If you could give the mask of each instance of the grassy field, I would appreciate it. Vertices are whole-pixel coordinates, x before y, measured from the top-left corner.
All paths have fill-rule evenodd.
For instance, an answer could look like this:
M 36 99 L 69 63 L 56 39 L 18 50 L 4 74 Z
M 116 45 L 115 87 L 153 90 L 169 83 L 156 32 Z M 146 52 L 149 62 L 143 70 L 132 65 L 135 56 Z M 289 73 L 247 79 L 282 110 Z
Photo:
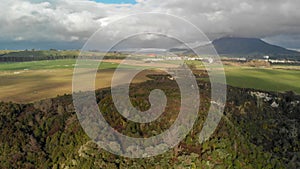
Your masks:
M 39 61 L 27 62 L 7 63 L 0 63 L 0 71 L 10 71 L 29 70 L 36 70 L 55 69 L 72 69 L 75 67 L 76 61 L 75 59 L 64 59 L 66 60 L 61 60 Z M 115 63 L 108 63 L 102 62 L 100 66 L 98 67 L 101 69 L 113 69 L 117 67 L 119 65 Z M 130 68 L 132 67 L 128 67 L 126 68 Z
M 281 92 L 292 91 L 300 95 L 300 66 L 286 65 L 281 65 L 277 66 L 277 65 L 269 67 L 254 67 L 238 65 L 234 66 L 235 65 L 224 65 L 226 77 L 227 84 L 233 86 L 243 88 L 250 88 L 259 89 L 267 91 Z M 195 65 L 199 69 L 204 69 L 204 66 L 198 61 L 189 61 L 186 63 Z
M 0 71 L 11 71 L 28 70 L 33 70 L 52 69 L 60 69 L 73 68 L 75 63 L 76 63 L 76 60 L 70 59 L 66 60 L 60 60 L 42 61 L 25 62 L 9 63 L 1 63 L 0 66 Z
M 245 88 L 252 88 L 278 92 L 293 91 L 300 95 L 300 70 L 292 69 L 288 70 L 284 70 L 273 68 L 257 68 L 245 67 L 241 67 L 225 66 L 226 73 L 227 83 L 233 86 Z
M 10 101 L 24 103 L 35 101 L 45 98 L 50 98 L 72 92 L 72 79 L 73 71 L 76 61 L 74 60 L 53 60 L 51 61 L 42 61 L 18 63 L 0 63 L 0 101 Z M 227 84 L 238 87 L 259 89 L 278 92 L 293 91 L 300 94 L 300 72 L 299 67 L 291 66 L 264 68 L 257 68 L 241 66 L 225 66 L 226 77 L 227 79 Z M 111 77 L 113 76 L 114 70 L 119 64 L 116 62 L 112 63 L 108 62 L 103 62 L 100 66 L 101 71 L 98 72 L 96 82 L 96 87 L 99 88 L 109 87 L 111 82 Z M 140 73 L 134 82 L 141 82 L 149 79 L 145 75 L 152 73 L 159 73 L 150 70 Z M 131 73 L 131 68 L 137 67 L 137 65 L 125 65 L 122 77 L 126 77 L 126 74 Z M 198 68 L 203 68 L 202 64 L 197 66 L 197 62 L 192 62 Z

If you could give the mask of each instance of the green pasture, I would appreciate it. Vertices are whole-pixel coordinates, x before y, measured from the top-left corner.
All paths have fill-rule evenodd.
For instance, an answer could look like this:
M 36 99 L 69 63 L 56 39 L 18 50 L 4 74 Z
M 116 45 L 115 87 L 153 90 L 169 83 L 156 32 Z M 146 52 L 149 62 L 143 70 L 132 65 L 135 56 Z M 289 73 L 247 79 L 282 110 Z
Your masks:
M 286 65 L 266 67 L 255 67 L 241 66 L 223 65 L 225 71 L 227 84 L 235 87 L 246 88 L 250 88 L 263 90 L 268 91 L 281 92 L 292 91 L 300 95 L 300 66 Z M 194 66 L 199 69 L 205 69 L 204 65 L 199 61 L 187 61 L 186 63 Z
M 300 70 L 284 70 L 268 68 L 260 68 L 234 67 L 230 66 L 230 67 L 225 66 L 225 70 L 227 82 L 228 85 L 244 88 L 251 88 L 264 90 L 269 91 L 282 92 L 289 91 L 293 91 L 300 95 Z

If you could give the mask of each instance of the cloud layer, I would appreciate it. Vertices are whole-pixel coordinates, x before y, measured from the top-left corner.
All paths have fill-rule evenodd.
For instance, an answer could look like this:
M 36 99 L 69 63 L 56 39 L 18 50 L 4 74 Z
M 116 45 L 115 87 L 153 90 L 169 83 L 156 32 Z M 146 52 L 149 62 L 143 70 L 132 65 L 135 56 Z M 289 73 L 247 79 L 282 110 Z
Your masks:
M 25 42 L 57 42 L 72 43 L 77 42 L 82 44 L 98 29 L 105 26 L 111 22 L 130 14 L 135 14 L 143 12 L 159 12 L 179 16 L 189 21 L 197 26 L 211 39 L 227 36 L 257 37 L 266 39 L 272 42 L 282 44 L 288 47 L 298 48 L 300 41 L 300 12 L 298 12 L 300 1 L 296 0 L 288 0 L 284 1 L 278 0 L 267 1 L 255 0 L 203 0 L 199 1 L 185 0 L 159 1 L 161 0 L 138 0 L 136 4 L 104 4 L 86 0 L 68 1 L 70 0 L 52 0 L 48 2 L 17 0 L 12 1 L 4 1 L 0 3 L 0 7 L 5 10 L 1 11 L 0 20 L 1 24 L 0 31 L 0 43 Z M 165 19 L 152 17 L 154 18 L 147 18 L 141 22 L 130 21 L 121 27 L 117 27 L 107 32 L 107 38 L 112 38 L 115 36 L 120 36 L 117 31 L 130 31 L 134 32 L 147 29 L 158 25 L 162 27 L 167 27 L 174 23 Z M 180 33 L 193 37 L 192 33 L 187 30 L 176 30 Z M 102 39 L 104 41 L 109 39 Z M 155 41 L 156 44 L 160 42 Z

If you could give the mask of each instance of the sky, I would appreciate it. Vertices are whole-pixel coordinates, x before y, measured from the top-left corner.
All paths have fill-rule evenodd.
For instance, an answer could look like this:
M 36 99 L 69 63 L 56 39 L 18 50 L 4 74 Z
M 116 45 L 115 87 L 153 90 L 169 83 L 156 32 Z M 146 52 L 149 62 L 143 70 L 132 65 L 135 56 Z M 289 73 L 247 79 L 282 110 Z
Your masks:
M 118 1 L 108 0 L 51 0 L 47 1 L 39 0 L 1 0 L 0 6 L 2 10 L 0 14 L 0 49 L 47 49 L 51 48 L 62 49 L 80 49 L 97 30 L 109 27 L 99 38 L 103 43 L 122 38 L 122 32 L 138 32 L 152 30 L 156 27 L 162 32 L 171 32 L 179 34 L 187 38 L 191 44 L 201 43 L 193 32 L 190 32 L 188 27 L 178 29 L 172 24 L 177 24 L 171 19 L 153 16 L 146 19 L 139 18 L 133 19 L 128 19 L 120 25 L 110 26 L 113 23 L 126 16 L 134 14 L 136 15 L 146 12 L 152 12 L 166 14 L 179 17 L 193 24 L 201 30 L 211 40 L 223 37 L 243 37 L 260 38 L 270 43 L 293 49 L 300 49 L 300 14 L 299 10 L 300 0 L 225 0 L 172 0 L 168 1 L 154 0 L 122 0 Z M 153 38 L 146 37 L 132 38 L 135 40 L 128 40 L 126 46 L 130 48 L 143 46 L 146 42 L 148 46 L 160 47 L 165 48 L 166 41 Z
M 134 0 L 95 0 L 96 2 L 108 4 L 135 4 L 138 3 Z

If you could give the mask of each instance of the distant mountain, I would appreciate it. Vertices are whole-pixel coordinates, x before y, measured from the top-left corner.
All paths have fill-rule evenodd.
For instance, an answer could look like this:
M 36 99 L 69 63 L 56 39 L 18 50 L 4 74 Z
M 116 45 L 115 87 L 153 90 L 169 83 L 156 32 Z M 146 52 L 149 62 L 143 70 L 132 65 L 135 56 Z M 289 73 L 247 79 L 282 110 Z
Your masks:
M 219 54 L 220 55 L 238 56 L 251 57 L 259 57 L 263 56 L 268 55 L 275 58 L 285 58 L 296 59 L 296 58 L 300 59 L 300 53 L 296 51 L 286 49 L 282 47 L 274 45 L 272 45 L 260 39 L 252 38 L 237 38 L 227 37 L 225 38 L 221 38 L 213 41 L 212 43 Z
M 201 52 L 198 53 L 207 54 L 212 54 L 212 47 L 214 47 L 218 53 L 220 56 L 238 57 L 261 58 L 267 55 L 271 57 L 271 58 L 290 59 L 295 59 L 300 60 L 300 52 L 292 50 L 289 50 L 282 47 L 270 44 L 260 39 L 254 38 L 240 38 L 226 37 L 218 39 L 217 39 L 213 41 L 211 45 L 210 45 L 201 46 L 194 49 Z M 184 54 L 190 54 L 194 53 L 190 50 L 186 49 L 180 49 L 174 48 L 169 50 L 171 52 L 179 53 Z

